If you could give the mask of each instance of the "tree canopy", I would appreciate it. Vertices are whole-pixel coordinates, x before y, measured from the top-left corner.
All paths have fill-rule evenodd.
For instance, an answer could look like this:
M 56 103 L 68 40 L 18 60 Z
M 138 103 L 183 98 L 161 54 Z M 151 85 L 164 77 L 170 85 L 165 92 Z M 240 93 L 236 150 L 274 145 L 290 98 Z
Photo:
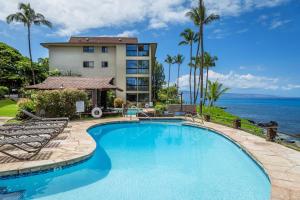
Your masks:
M 30 59 L 22 55 L 19 51 L 12 47 L 4 43 L 0 42 L 0 85 L 8 87 L 10 90 L 15 89 L 19 89 L 25 85 L 32 83 Z M 34 70 L 36 74 L 37 79 L 37 83 L 39 83 L 46 79 L 49 73 L 49 67 L 48 63 L 47 58 L 43 59 L 39 59 L 38 63 L 33 63 Z

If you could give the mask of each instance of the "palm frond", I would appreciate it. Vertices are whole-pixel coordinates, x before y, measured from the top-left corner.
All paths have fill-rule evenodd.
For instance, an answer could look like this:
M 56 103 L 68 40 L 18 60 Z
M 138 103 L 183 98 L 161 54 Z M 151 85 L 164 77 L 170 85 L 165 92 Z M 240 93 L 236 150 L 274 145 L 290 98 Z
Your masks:
M 185 45 L 190 44 L 186 41 L 183 41 L 179 42 L 179 45 Z
M 28 21 L 28 20 L 24 14 L 20 12 L 16 12 L 18 13 L 12 14 L 7 16 L 6 20 L 8 24 L 12 23 L 14 21 L 16 22 L 20 22 L 24 24 L 25 25 Z
M 37 13 L 33 22 L 34 22 L 35 25 L 44 25 L 50 27 L 48 28 L 52 28 L 52 23 L 49 21 L 45 19 L 44 15 L 43 15 L 39 13 Z
M 212 22 L 220 19 L 220 16 L 215 14 L 212 14 L 207 17 L 205 19 L 203 23 L 205 24 L 209 24 L 212 23 Z
M 165 62 L 169 64 L 173 64 L 174 62 L 173 57 L 169 55 L 168 54 L 165 60 Z
M 186 13 L 186 16 L 190 18 L 194 23 L 196 25 L 200 25 L 201 19 L 201 15 L 198 8 L 196 7 L 193 8 L 189 11 Z

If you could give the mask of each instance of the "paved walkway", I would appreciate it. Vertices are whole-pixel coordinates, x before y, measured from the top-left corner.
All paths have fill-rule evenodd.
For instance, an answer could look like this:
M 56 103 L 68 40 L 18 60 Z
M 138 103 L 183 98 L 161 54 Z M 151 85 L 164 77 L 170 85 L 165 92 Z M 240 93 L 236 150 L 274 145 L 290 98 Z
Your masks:
M 212 123 L 207 123 L 206 121 L 205 126 L 229 137 L 243 147 L 264 167 L 270 178 L 272 186 L 272 200 L 300 200 L 300 152 L 296 151 L 275 143 L 265 141 L 264 139 L 239 130 Z M 12 159 L 10 159 L 3 155 L 0 155 L 0 175 L 16 174 L 61 166 L 79 161 L 87 158 L 92 154 L 96 147 L 95 141 L 87 134 L 86 130 L 91 126 L 96 124 L 117 121 L 125 121 L 131 119 L 117 118 L 106 119 L 70 122 L 71 127 L 70 129 L 70 133 L 64 133 L 50 143 L 36 158 L 31 161 L 22 162 Z
M 264 139 L 254 135 L 242 131 L 216 124 L 206 122 L 205 126 L 210 128 L 229 137 L 235 141 L 243 147 L 263 166 L 270 178 L 272 186 L 272 200 L 300 200 L 300 152 L 272 142 L 268 142 Z
M 2 125 L 7 121 L 13 118 L 14 117 L 4 117 L 0 116 L 0 127 Z

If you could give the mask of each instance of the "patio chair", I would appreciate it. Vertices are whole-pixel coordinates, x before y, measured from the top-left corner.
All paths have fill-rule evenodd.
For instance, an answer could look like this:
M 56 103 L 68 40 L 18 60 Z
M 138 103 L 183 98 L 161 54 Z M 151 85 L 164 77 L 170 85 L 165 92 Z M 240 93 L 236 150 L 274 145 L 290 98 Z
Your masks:
M 6 137 L 15 137 L 13 138 L 20 137 L 25 137 L 39 136 L 41 137 L 46 136 L 50 139 L 52 139 L 54 138 L 61 133 L 61 131 L 60 129 L 56 129 L 50 128 L 48 129 L 31 129 L 33 130 L 27 129 L 28 130 L 24 129 L 11 130 L 13 129 L 2 131 L 0 132 L 0 136 Z
M 22 137 L 18 138 L 6 138 L 0 139 L 0 147 L 6 146 L 9 145 L 14 147 L 27 153 L 29 155 L 26 157 L 22 157 L 22 155 L 20 154 L 13 154 L 6 151 L 6 150 L 2 148 L 1 147 L 0 152 L 10 157 L 20 160 L 28 160 L 35 156 L 40 152 L 43 147 L 45 147 L 50 140 L 45 137 Z M 22 147 L 22 145 L 24 145 L 27 147 Z
M 44 129 L 48 129 L 50 128 L 54 129 L 58 129 L 62 130 L 66 127 L 64 125 L 60 124 L 49 125 L 45 124 L 38 125 L 34 124 L 9 124 L 11 125 L 0 126 L 0 131 L 15 130 L 26 130 L 37 129 L 37 130 Z
M 69 121 L 69 118 L 67 117 L 49 118 L 41 117 L 33 114 L 33 113 L 27 111 L 22 109 L 21 111 L 26 115 L 33 119 L 33 120 L 46 121 Z

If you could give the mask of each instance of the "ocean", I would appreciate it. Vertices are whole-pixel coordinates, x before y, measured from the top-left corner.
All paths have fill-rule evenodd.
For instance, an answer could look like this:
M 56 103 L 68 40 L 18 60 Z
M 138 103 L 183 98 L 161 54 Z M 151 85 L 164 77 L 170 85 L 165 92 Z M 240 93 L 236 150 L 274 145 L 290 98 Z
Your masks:
M 263 122 L 276 121 L 279 125 L 279 132 L 291 134 L 300 134 L 300 98 L 290 98 L 268 97 L 233 97 L 229 97 L 235 95 L 229 95 L 222 98 L 217 101 L 216 105 L 222 107 L 226 107 L 226 111 L 238 116 L 258 122 Z M 188 98 L 188 93 L 184 93 L 184 99 L 187 100 Z

